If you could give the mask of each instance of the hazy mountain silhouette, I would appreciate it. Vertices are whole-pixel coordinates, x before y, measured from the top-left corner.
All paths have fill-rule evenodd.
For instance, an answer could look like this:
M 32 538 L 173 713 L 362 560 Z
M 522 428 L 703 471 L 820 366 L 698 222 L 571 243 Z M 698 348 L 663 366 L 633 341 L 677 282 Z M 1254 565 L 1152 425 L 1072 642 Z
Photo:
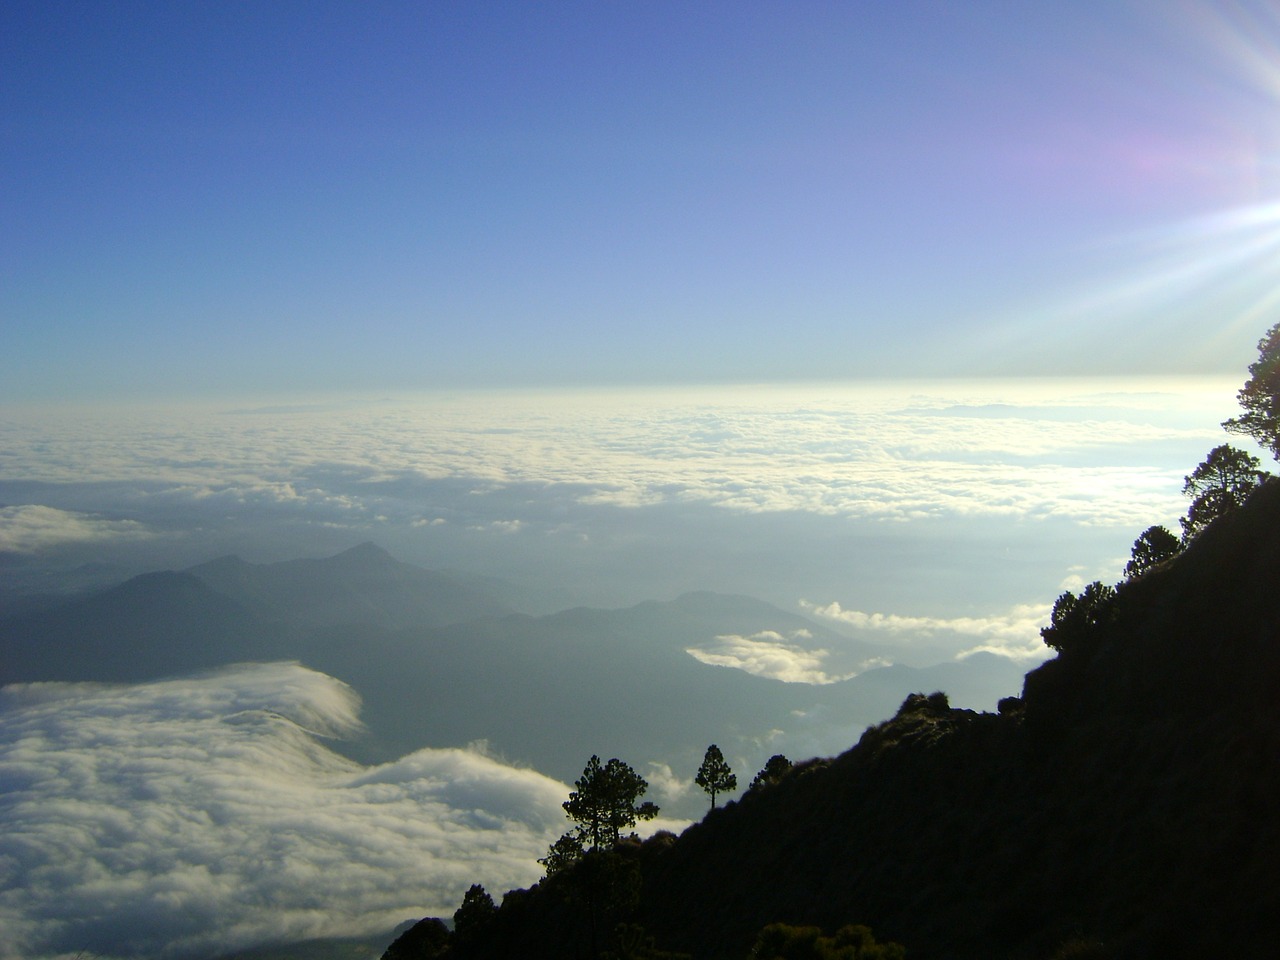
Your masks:
M 758 931 L 768 923 L 814 924 L 830 932 L 848 923 L 868 924 L 879 938 L 901 942 L 910 958 L 1191 957 L 1272 958 L 1280 935 L 1280 547 L 1280 482 L 1271 481 L 1240 510 L 1204 531 L 1182 555 L 1121 588 L 1113 620 L 1026 676 L 1023 699 L 1006 702 L 998 715 L 953 709 L 942 695 L 909 697 L 892 718 L 867 730 L 853 748 L 833 760 L 800 764 L 782 781 L 715 812 L 674 840 L 669 836 L 620 848 L 643 871 L 639 905 L 614 917 L 645 926 L 660 947 L 704 958 L 745 958 Z M 586 949 L 583 907 L 572 871 L 508 898 L 484 936 L 452 956 L 562 957 Z
M 726 635 L 804 635 L 806 645 L 839 650 L 846 661 L 865 660 L 879 651 L 754 598 L 701 592 L 618 610 L 576 608 L 538 617 L 513 613 L 481 585 L 401 563 L 370 543 L 326 559 L 253 564 L 231 555 L 183 571 L 146 574 L 86 598 L 1 623 L 0 682 L 39 680 L 142 680 L 248 660 L 295 659 L 347 682 L 362 695 L 368 734 L 339 748 L 365 762 L 389 760 L 424 746 L 458 746 L 485 739 L 495 752 L 571 781 L 592 751 L 627 757 L 637 763 L 668 762 L 681 777 L 691 774 L 709 738 L 741 753 L 769 756 L 771 737 L 830 751 L 889 711 L 915 686 L 949 685 L 964 702 L 988 704 L 1017 689 L 1021 671 L 1009 661 L 986 656 L 918 671 L 896 666 L 823 686 L 782 682 L 698 661 L 686 651 Z
M 390 629 L 418 626 L 433 626 L 513 613 L 510 607 L 474 583 L 398 561 L 375 544 L 367 542 L 326 559 L 300 559 L 269 564 L 252 564 L 232 555 L 188 569 L 210 587 L 235 600 L 265 619 L 306 625 L 371 624 Z
M 53 570 L 31 567 L 17 560 L 13 555 L 0 551 L 0 621 L 35 614 L 62 606 L 74 600 L 86 597 L 122 583 L 129 576 L 115 566 L 105 563 L 85 563 L 71 569 Z
M 373 544 L 363 544 L 330 558 L 254 565 L 231 555 L 182 571 L 147 573 L 88 596 L 51 605 L 46 596 L 33 612 L 1 621 L 0 684 L 20 680 L 140 680 L 245 660 L 306 659 L 310 634 L 319 628 L 345 624 L 389 630 L 410 625 L 439 625 L 467 618 L 510 614 L 510 608 L 481 589 L 460 579 L 401 563 Z
M 192 573 L 169 571 L 141 575 L 100 593 L 27 616 L 20 616 L 0 623 L 4 651 L 0 656 L 0 683 L 39 680 L 125 681 L 147 679 L 245 660 L 272 658 L 287 646 L 280 633 L 237 602 L 215 590 Z

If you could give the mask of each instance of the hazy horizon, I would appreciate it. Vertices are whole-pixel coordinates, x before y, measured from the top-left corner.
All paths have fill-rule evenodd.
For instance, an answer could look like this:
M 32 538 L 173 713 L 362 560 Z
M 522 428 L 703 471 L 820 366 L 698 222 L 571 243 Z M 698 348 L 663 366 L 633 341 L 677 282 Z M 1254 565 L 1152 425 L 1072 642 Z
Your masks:
M 111 559 L 123 573 L 189 566 L 229 552 L 259 563 L 334 553 L 367 539 L 416 564 L 505 577 L 546 594 L 546 610 L 576 604 L 623 606 L 700 589 L 753 594 L 793 610 L 801 603 L 908 616 L 1000 616 L 1023 604 L 1046 610 L 1059 586 L 1118 577 L 1134 537 L 1152 523 L 1174 526 L 1184 510 L 1180 480 L 1224 436 L 1219 423 L 1232 413 L 1235 384 L 1225 378 L 1087 379 L 1082 378 L 595 390 L 481 391 L 314 398 L 292 404 L 206 403 L 175 407 L 12 408 L 0 423 L 7 441 L 0 458 L 0 548 L 13 572 Z

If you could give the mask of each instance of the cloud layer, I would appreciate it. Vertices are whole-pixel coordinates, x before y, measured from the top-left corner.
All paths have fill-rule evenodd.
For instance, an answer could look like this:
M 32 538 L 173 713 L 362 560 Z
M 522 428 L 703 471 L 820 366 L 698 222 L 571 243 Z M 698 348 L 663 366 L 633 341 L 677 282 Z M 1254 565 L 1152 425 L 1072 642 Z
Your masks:
M 830 650 L 808 646 L 797 642 L 809 639 L 811 635 L 805 631 L 785 637 L 775 631 L 764 631 L 750 636 L 719 635 L 712 642 L 699 647 L 692 647 L 685 651 L 701 662 L 711 665 L 736 668 L 751 674 L 785 682 L 825 685 L 854 677 L 864 670 L 887 665 L 890 661 L 882 659 L 864 661 L 852 669 L 842 669 L 831 664 L 832 655 Z
M 843 608 L 837 601 L 821 605 L 802 600 L 802 607 L 813 617 L 847 629 L 864 641 L 883 643 L 888 648 L 908 646 L 926 646 L 952 650 L 955 657 L 960 659 L 979 652 L 987 652 L 1018 661 L 1037 661 L 1045 659 L 1048 654 L 1038 631 L 1050 621 L 1051 604 L 1021 604 L 1003 613 L 979 617 L 931 617 L 876 613 Z
M 473 750 L 421 750 L 388 765 L 364 768 L 333 753 L 316 738 L 356 728 L 357 698 L 343 683 L 295 664 L 238 666 L 203 676 L 136 685 L 38 684 L 7 687 L 0 698 L 0 957 L 34 957 L 91 953 L 106 957 L 207 955 L 269 941 L 381 932 L 408 918 L 451 914 L 468 885 L 479 881 L 496 894 L 535 881 L 546 846 L 563 828 L 564 785 L 529 770 L 513 768 Z
M 1181 479 L 1224 436 L 1218 423 L 1236 407 L 1232 381 L 1095 381 L 890 383 L 546 392 L 491 392 L 324 399 L 316 405 L 7 411 L 0 421 L 0 502 L 17 506 L 8 537 L 38 552 L 3 554 L 13 577 L 40 590 L 78 562 L 130 573 L 188 566 L 231 552 L 258 562 L 331 554 L 370 539 L 408 562 L 498 576 L 526 587 L 520 609 L 542 613 L 574 605 L 623 606 L 697 589 L 750 594 L 790 608 L 802 597 L 839 601 L 844 609 L 904 611 L 945 618 L 1053 598 L 1068 565 L 1079 564 L 1085 580 L 1118 578 L 1136 534 L 1152 524 L 1174 525 L 1185 508 Z M 38 508 L 54 511 L 60 539 L 23 532 Z
M 1160 381 L 1127 388 L 1099 383 L 891 385 L 547 394 L 486 394 L 407 398 L 298 409 L 135 413 L 131 418 L 88 412 L 1 424 L 0 477 L 82 484 L 89 476 L 138 485 L 136 505 L 183 501 L 241 509 L 269 508 L 341 521 L 371 523 L 378 517 L 406 523 L 464 522 L 506 533 L 520 530 L 522 517 L 468 515 L 455 504 L 432 503 L 427 492 L 450 493 L 432 482 L 455 481 L 471 496 L 524 485 L 559 488 L 573 502 L 632 506 L 696 500 L 743 512 L 803 511 L 825 516 L 899 521 L 931 516 L 1069 517 L 1081 522 L 1131 525 L 1178 501 L 1181 476 L 1197 462 L 1180 455 L 1170 467 L 1169 445 L 1195 450 L 1219 437 L 1218 422 L 1232 411 L 1231 385 L 1201 381 Z
M 132 520 L 112 520 L 73 511 L 69 511 L 36 504 L 0 507 L 0 553 L 33 554 L 68 543 L 88 543 L 119 539 L 136 539 L 150 535 L 144 525 Z

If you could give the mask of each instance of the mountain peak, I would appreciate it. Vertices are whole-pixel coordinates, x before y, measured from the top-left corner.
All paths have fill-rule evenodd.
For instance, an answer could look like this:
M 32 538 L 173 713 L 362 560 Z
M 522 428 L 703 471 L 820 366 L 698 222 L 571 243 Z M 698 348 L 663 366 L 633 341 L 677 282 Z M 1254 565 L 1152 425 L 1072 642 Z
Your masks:
M 366 541 L 339 553 L 331 559 L 338 560 L 358 561 L 364 563 L 375 562 L 379 563 L 398 562 L 392 555 L 372 541 Z

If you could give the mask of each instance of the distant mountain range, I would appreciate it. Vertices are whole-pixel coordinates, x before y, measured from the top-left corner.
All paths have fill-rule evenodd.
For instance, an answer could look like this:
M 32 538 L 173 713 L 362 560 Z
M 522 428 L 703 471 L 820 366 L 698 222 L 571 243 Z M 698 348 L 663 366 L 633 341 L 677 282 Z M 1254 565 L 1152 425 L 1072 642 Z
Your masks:
M 511 608 L 495 595 L 467 581 L 402 563 L 369 542 L 327 559 L 252 564 L 231 555 L 186 570 L 148 573 L 92 594 L 0 622 L 5 643 L 0 668 L 0 683 L 22 680 L 140 680 L 239 661 L 303 657 L 312 631 L 354 625 L 363 629 L 394 630 L 409 626 L 434 627 L 459 621 L 511 614 Z
M 44 680 L 138 681 L 242 661 L 297 660 L 349 683 L 363 696 L 368 735 L 342 748 L 364 762 L 387 760 L 424 746 L 454 746 L 484 740 L 495 753 L 571 781 L 591 753 L 627 758 L 641 769 L 650 762 L 666 763 L 688 779 L 708 741 L 761 761 L 778 750 L 831 750 L 892 709 L 910 689 L 946 687 L 961 702 L 987 705 L 1017 689 L 1022 671 L 1009 661 L 986 654 L 925 669 L 889 666 L 829 685 L 788 683 L 698 661 L 686 651 L 725 635 L 751 636 L 767 630 L 864 660 L 879 651 L 833 633 L 815 622 L 749 597 L 698 593 L 618 610 L 577 608 L 537 617 L 512 612 L 500 582 L 430 571 L 398 561 L 371 543 L 329 558 L 254 565 L 231 555 L 181 571 L 153 572 L 75 601 L 1 622 L 0 682 Z
M 393 630 L 410 627 L 430 627 L 509 614 L 514 611 L 497 596 L 493 580 L 484 588 L 475 581 L 431 571 L 399 561 L 373 543 L 365 543 L 326 559 L 301 559 L 257 566 L 232 555 L 190 568 L 189 572 L 214 590 L 234 600 L 264 620 L 298 625 L 330 626 L 360 623 Z

